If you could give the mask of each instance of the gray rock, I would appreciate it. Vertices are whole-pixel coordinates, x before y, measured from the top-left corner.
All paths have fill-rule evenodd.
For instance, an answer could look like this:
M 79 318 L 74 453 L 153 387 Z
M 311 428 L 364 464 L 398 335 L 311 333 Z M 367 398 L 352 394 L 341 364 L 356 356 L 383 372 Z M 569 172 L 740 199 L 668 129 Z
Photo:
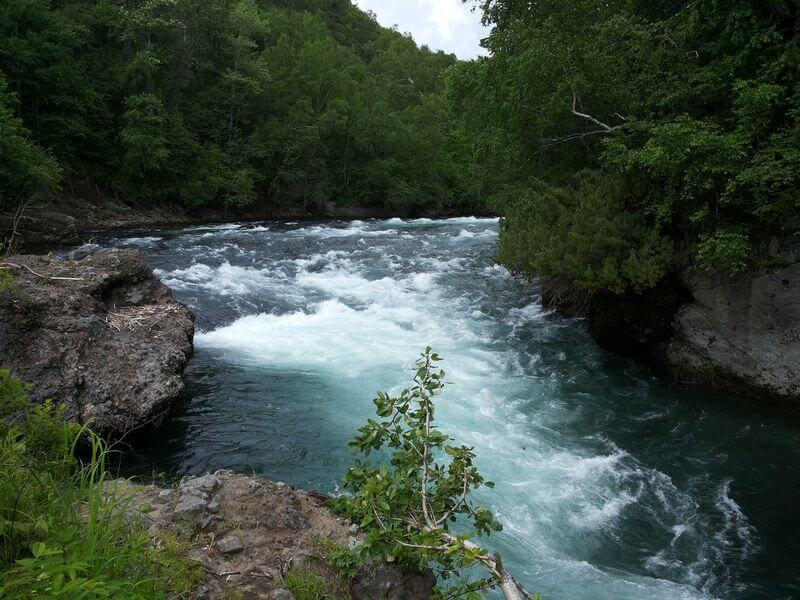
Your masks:
M 209 494 L 215 492 L 219 487 L 219 480 L 213 475 L 208 474 L 203 476 L 190 479 L 185 483 L 186 487 L 197 489 Z
M 228 535 L 216 543 L 217 550 L 223 554 L 232 554 L 240 552 L 244 549 L 243 545 L 239 537 L 232 535 Z
M 99 251 L 79 260 L 55 260 L 45 256 L 16 256 L 8 260 L 21 267 L 13 270 L 16 288 L 8 298 L 0 298 L 0 368 L 9 370 L 15 376 L 34 385 L 29 395 L 35 404 L 47 398 L 66 405 L 68 419 L 83 423 L 91 420 L 94 429 L 103 434 L 122 433 L 147 424 L 157 424 L 183 390 L 182 372 L 193 350 L 194 317 L 188 308 L 174 300 L 169 289 L 156 278 L 139 251 L 110 249 Z M 50 276 L 75 278 L 76 280 L 56 281 L 34 276 L 28 269 Z
M 733 278 L 723 275 L 693 274 L 686 279 L 694 300 L 681 308 L 675 317 L 672 339 L 656 348 L 656 357 L 679 379 L 702 384 L 741 395 L 772 397 L 800 403 L 800 262 L 774 273 L 748 274 Z
M 281 588 L 270 591 L 268 596 L 270 600 L 295 600 L 295 597 L 292 592 L 284 588 Z
M 213 514 L 215 514 L 219 512 L 220 506 L 218 501 L 217 500 L 213 500 L 207 505 L 207 510 Z
M 216 569 L 216 564 L 212 558 L 207 555 L 204 551 L 198 548 L 193 548 L 188 552 L 187 557 L 191 560 L 199 564 L 208 571 L 214 572 Z
M 204 586 L 197 587 L 195 594 L 195 600 L 210 600 L 210 593 L 208 588 Z
M 173 520 L 187 520 L 195 523 L 199 523 L 204 519 L 206 505 L 206 501 L 195 496 L 189 495 L 185 495 L 180 498 L 173 511 Z
M 173 489 L 165 489 L 160 491 L 157 497 L 158 501 L 162 502 L 166 502 L 170 500 L 173 496 L 175 492 Z
M 280 581 L 281 577 L 281 574 L 279 569 L 263 565 L 259 565 L 255 567 L 255 571 L 266 577 L 275 581 Z
M 311 557 L 308 553 L 304 552 L 298 552 L 292 557 L 290 561 L 289 566 L 291 570 L 301 570 L 309 564 Z
M 421 574 L 417 573 L 403 572 L 396 567 L 381 560 L 366 559 L 353 584 L 352 591 L 353 600 L 428 600 L 431 596 L 437 581 L 431 569 L 427 569 Z

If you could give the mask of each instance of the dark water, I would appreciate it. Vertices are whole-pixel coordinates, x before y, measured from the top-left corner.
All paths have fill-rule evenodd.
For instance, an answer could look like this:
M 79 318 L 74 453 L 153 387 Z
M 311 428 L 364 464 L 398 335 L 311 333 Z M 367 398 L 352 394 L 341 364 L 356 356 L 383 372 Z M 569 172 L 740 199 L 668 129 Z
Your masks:
M 188 397 L 138 458 L 139 467 L 184 474 L 227 467 L 332 492 L 352 457 L 344 447 L 358 425 L 371 413 L 374 390 L 397 391 L 407 381 L 414 358 L 428 344 L 445 357 L 451 387 L 440 403 L 443 428 L 478 449 L 480 467 L 498 486 L 486 499 L 506 528 L 491 541 L 522 580 L 549 599 L 559 599 L 800 598 L 800 449 L 797 444 L 799 424 L 774 411 L 670 384 L 644 367 L 601 351 L 588 337 L 580 321 L 561 318 L 542 309 L 535 284 L 522 284 L 492 262 L 498 236 L 494 220 L 453 219 L 312 224 L 273 224 L 136 232 L 101 243 L 142 248 L 164 281 L 198 313 L 197 355 L 188 368 Z

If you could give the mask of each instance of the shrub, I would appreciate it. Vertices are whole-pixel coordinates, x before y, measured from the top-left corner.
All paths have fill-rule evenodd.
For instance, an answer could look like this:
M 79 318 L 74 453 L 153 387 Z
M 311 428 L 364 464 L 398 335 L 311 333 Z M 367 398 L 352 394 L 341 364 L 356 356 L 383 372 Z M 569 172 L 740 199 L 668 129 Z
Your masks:
M 508 600 L 533 598 L 503 566 L 501 557 L 471 541 L 477 535 L 487 535 L 503 529 L 490 510 L 470 499 L 470 492 L 483 487 L 493 488 L 493 484 L 485 480 L 473 464 L 474 448 L 463 445 L 458 446 L 434 425 L 435 410 L 434 399 L 443 391 L 445 373 L 435 365 L 441 358 L 428 347 L 417 362 L 413 386 L 394 398 L 380 391 L 374 401 L 380 421 L 370 418 L 350 445 L 366 459 L 357 459 L 345 476 L 344 485 L 351 495 L 340 498 L 336 503 L 337 508 L 358 522 L 368 535 L 362 547 L 364 553 L 398 562 L 402 567 L 420 570 L 431 564 L 437 568 L 439 576 L 446 579 L 472 567 L 483 567 L 488 573 L 487 577 L 474 581 L 463 579 L 450 590 L 437 590 L 441 598 L 463 595 L 473 599 L 481 590 L 500 587 Z M 382 453 L 388 451 L 388 460 L 376 466 L 368 458 L 374 452 Z
M 159 549 L 153 548 L 129 496 L 111 482 L 106 466 L 107 450 L 103 441 L 88 429 L 67 422 L 63 408 L 48 402 L 36 408 L 29 407 L 25 385 L 5 371 L 0 371 L 0 413 L 4 424 L 0 440 L 0 598 L 116 598 L 147 599 L 167 596 L 167 584 L 183 587 L 177 592 L 185 593 L 200 580 L 189 577 L 189 566 L 177 560 L 169 545 Z M 81 459 L 77 452 L 79 442 L 88 439 L 88 453 Z

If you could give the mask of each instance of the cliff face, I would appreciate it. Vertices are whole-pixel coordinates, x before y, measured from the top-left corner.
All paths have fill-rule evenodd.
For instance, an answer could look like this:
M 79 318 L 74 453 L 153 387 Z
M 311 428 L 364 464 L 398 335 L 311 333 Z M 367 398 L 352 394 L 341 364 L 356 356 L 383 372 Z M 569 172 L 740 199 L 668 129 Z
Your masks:
M 66 405 L 70 419 L 83 423 L 90 421 L 93 429 L 104 434 L 119 434 L 149 423 L 158 423 L 184 388 L 181 374 L 193 350 L 194 317 L 189 309 L 174 299 L 169 289 L 159 282 L 139 251 L 125 250 L 104 250 L 80 260 L 57 261 L 45 256 L 14 256 L 6 262 L 14 280 L 0 297 L 0 366 L 22 380 L 34 384 L 29 395 L 37 403 L 49 398 Z
M 768 273 L 732 278 L 722 275 L 693 274 L 685 279 L 693 299 L 678 310 L 674 318 L 672 335 L 668 340 L 655 346 L 653 350 L 657 360 L 679 379 L 703 384 L 721 390 L 757 396 L 772 397 L 800 403 L 800 261 L 784 269 Z
M 586 313 L 589 331 L 600 345 L 612 351 L 653 361 L 677 379 L 744 396 L 783 400 L 800 407 L 800 260 L 795 259 L 786 268 L 743 274 L 735 277 L 701 272 L 687 272 L 679 279 L 675 277 L 644 293 L 623 295 L 601 294 L 593 298 Z

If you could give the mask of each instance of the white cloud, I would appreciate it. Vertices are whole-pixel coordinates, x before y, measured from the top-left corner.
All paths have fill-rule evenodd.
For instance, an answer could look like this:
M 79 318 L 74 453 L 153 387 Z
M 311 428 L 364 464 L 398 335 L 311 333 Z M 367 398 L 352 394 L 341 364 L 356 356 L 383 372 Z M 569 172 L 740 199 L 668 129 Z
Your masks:
M 360 8 L 374 12 L 381 24 L 388 27 L 396 26 L 400 32 L 410 33 L 418 44 L 428 46 L 432 49 L 454 53 L 462 59 L 469 59 L 486 52 L 479 46 L 480 39 L 488 34 L 481 24 L 479 11 L 471 11 L 472 5 L 463 3 L 459 0 L 353 0 Z

